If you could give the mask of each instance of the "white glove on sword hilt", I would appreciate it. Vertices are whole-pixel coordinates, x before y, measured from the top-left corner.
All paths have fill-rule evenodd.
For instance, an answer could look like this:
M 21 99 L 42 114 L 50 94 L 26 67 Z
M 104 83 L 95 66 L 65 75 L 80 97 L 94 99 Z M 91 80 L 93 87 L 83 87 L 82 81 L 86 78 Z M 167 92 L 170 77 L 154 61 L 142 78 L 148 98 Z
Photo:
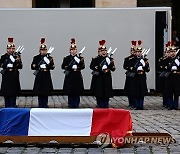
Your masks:
M 142 66 L 139 66 L 137 69 L 137 71 L 142 71 L 143 70 Z
M 177 70 L 177 66 L 172 66 L 171 70 L 173 70 L 171 71 Z
M 45 69 L 46 68 L 46 64 L 42 64 L 41 63 L 40 68 Z
M 7 64 L 7 68 L 12 68 L 13 66 L 13 64 L 9 64 L 11 63 Z
M 103 65 L 102 70 L 108 69 L 107 68 L 107 66 L 105 65 Z
M 77 69 L 77 65 L 73 65 L 72 68 L 72 69 L 76 70 Z

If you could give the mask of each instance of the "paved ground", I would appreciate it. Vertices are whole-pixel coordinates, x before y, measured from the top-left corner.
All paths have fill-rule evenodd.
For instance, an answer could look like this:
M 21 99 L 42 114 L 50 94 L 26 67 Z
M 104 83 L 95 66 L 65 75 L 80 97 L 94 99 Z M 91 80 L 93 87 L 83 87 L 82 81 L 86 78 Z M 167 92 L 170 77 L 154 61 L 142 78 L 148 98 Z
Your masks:
M 145 110 L 131 110 L 128 107 L 128 102 L 126 96 L 116 96 L 110 100 L 110 108 L 120 108 L 127 109 L 131 111 L 131 113 L 133 120 L 133 132 L 167 132 L 171 134 L 175 138 L 177 142 L 169 145 L 153 144 L 137 144 L 127 148 L 122 148 L 118 149 L 112 148 L 103 148 L 105 149 L 97 148 L 86 148 L 64 147 L 37 147 L 33 146 L 23 147 L 24 146 L 18 147 L 0 147 L 0 154 L 25 154 L 56 153 L 71 154 L 69 153 L 82 154 L 103 154 L 101 153 L 108 154 L 117 154 L 115 153 L 122 154 L 180 154 L 180 110 L 168 110 L 162 107 L 162 98 L 159 96 L 145 96 Z M 49 98 L 49 108 L 67 108 L 67 96 L 53 96 Z M 21 108 L 28 107 L 37 107 L 37 97 L 18 97 L 17 100 L 17 106 Z M 80 108 L 96 108 L 96 103 L 94 97 L 90 96 L 82 96 L 81 101 Z M 0 107 L 4 107 L 4 102 L 2 97 L 0 97 Z

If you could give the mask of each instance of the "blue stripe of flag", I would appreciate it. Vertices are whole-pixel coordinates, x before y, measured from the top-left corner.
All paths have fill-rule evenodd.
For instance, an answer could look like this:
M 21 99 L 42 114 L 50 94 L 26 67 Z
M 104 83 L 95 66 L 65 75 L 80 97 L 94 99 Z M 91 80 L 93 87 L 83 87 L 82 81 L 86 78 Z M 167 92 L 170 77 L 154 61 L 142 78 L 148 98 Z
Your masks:
M 28 134 L 29 121 L 30 115 L 30 109 L 26 108 L 2 108 L 4 109 L 0 109 L 0 135 L 13 136 L 27 136 Z

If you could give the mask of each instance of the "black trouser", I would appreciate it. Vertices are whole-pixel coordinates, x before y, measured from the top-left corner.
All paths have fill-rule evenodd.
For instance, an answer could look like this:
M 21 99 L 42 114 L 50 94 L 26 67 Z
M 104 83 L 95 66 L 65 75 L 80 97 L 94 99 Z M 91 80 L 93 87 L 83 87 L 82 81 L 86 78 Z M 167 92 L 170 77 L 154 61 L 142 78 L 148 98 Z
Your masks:
M 136 107 L 135 105 L 136 109 L 141 110 L 145 109 L 144 108 L 144 97 L 143 96 L 141 97 L 136 97 L 135 99 L 136 103 Z
M 37 107 L 42 108 L 48 108 L 48 96 L 38 96 L 38 102 L 39 106 Z
M 80 96 L 78 95 L 68 95 L 68 106 L 71 108 L 78 108 L 80 103 Z
M 5 108 L 12 107 L 16 107 L 16 96 L 4 96 L 5 104 Z
M 163 96 L 163 107 L 168 107 L 168 98 L 167 97 L 163 95 L 162 98 Z
M 176 109 L 177 110 L 178 109 L 179 97 L 180 96 L 170 96 L 172 97 L 168 97 L 167 100 L 168 108 L 171 109 Z
M 135 107 L 136 106 L 135 101 L 136 101 L 134 96 L 128 96 L 129 106 L 131 107 Z
M 100 105 L 100 101 L 98 97 L 96 97 L 97 106 L 95 107 L 99 107 Z
M 97 97 L 98 107 L 101 108 L 108 108 L 109 106 L 109 98 L 103 98 Z

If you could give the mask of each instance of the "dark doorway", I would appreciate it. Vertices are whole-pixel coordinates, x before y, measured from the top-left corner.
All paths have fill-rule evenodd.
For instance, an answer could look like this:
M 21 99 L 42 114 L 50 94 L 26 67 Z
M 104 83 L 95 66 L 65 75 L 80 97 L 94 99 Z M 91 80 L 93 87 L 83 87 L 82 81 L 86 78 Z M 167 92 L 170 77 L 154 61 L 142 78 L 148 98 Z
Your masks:
M 61 0 L 34 0 L 33 4 L 34 2 L 33 7 L 38 8 L 59 8 L 61 3 Z
M 180 1 L 178 0 L 173 0 L 172 11 L 172 30 L 176 30 L 178 34 L 179 37 L 180 35 L 180 8 L 179 10 L 180 6 L 180 2 L 179 4 Z
M 70 0 L 70 7 L 73 8 L 77 8 L 90 7 L 95 7 L 95 0 Z
M 88 8 L 95 7 L 95 0 L 34 0 L 32 1 L 33 3 L 33 7 L 36 8 L 84 8 L 84 7 Z
M 159 57 L 160 59 L 163 55 L 164 51 L 164 44 L 167 42 L 164 42 L 165 32 L 167 28 L 166 19 L 166 12 L 164 11 L 160 12 L 156 12 L 156 17 L 155 34 L 155 60 L 156 78 L 155 76 L 156 80 L 156 91 L 158 92 L 160 90 L 160 86 L 158 80 L 159 76 L 158 71 L 157 72 Z

